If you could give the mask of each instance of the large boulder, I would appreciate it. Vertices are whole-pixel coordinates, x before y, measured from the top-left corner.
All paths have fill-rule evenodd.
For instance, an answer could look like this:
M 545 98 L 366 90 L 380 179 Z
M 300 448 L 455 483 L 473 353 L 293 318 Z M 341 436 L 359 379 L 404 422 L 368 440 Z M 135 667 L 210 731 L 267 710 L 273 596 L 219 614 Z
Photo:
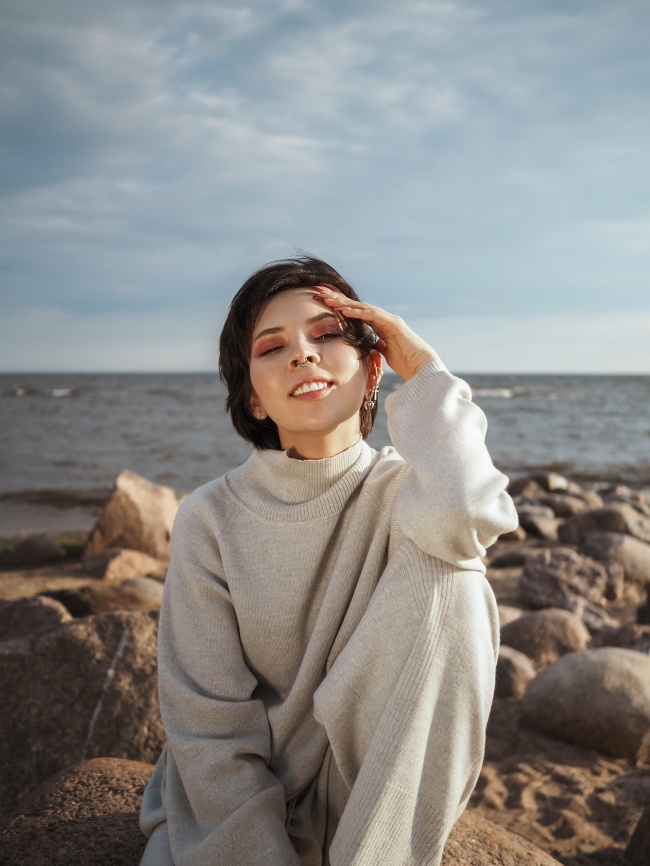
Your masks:
M 30 635 L 41 634 L 59 627 L 72 619 L 67 609 L 59 602 L 53 599 L 40 596 L 35 596 L 11 600 L 0 600 L 0 641 L 6 641 Z
M 496 676 L 495 697 L 500 698 L 520 698 L 524 693 L 528 684 L 536 676 L 536 670 L 531 661 L 525 654 L 505 644 L 500 645 L 496 670 Z
M 169 559 L 169 545 L 173 522 L 178 509 L 178 501 L 175 493 L 171 488 L 157 485 L 126 469 L 118 475 L 110 498 L 100 513 L 97 521 L 89 536 L 84 549 L 84 559 L 109 548 L 125 548 L 143 552 L 156 559 Z
M 560 540 L 567 544 L 576 546 L 582 543 L 590 534 L 602 532 L 618 532 L 632 536 L 646 542 L 650 542 L 650 518 L 641 513 L 632 506 L 624 503 L 612 503 L 601 508 L 593 509 L 565 520 L 558 528 L 558 533 Z
M 80 617 L 120 610 L 159 610 L 162 600 L 163 586 L 159 581 L 149 578 L 137 578 L 132 580 L 126 580 L 118 584 L 95 583 L 77 588 L 54 590 L 47 593 L 48 597 L 62 604 L 73 617 Z
M 0 644 L 0 673 L 2 713 L 0 717 L 0 766 L 4 767 L 0 781 L 0 812 L 12 808 L 18 797 L 66 766 L 94 757 L 119 757 L 151 763 L 156 760 L 164 742 L 164 734 L 159 712 L 156 667 L 157 614 L 148 612 L 114 612 L 74 621 L 37 637 L 28 637 Z
M 650 730 L 650 658 L 641 653 L 626 649 L 606 647 L 568 654 L 540 672 L 529 685 L 522 700 L 522 718 L 529 726 L 542 733 L 618 757 L 635 758 Z
M 520 592 L 525 604 L 533 608 L 541 608 L 552 607 L 574 609 L 567 602 L 576 597 L 595 604 L 604 604 L 611 579 L 608 571 L 603 564 L 580 555 L 570 548 L 558 547 L 545 549 L 530 555 L 526 559 L 520 581 Z
M 60 772 L 40 786 L 22 802 L 2 833 L 0 863 L 4 866 L 48 866 L 59 863 L 77 866 L 138 866 L 147 841 L 139 830 L 138 815 L 143 791 L 153 769 L 151 764 L 110 758 L 99 758 L 75 765 Z
M 608 566 L 615 562 L 623 568 L 625 579 L 640 584 L 650 584 L 650 543 L 642 541 L 630 535 L 617 532 L 604 532 L 589 534 L 579 546 L 579 552 Z
M 140 551 L 116 548 L 109 548 L 87 557 L 84 562 L 84 571 L 90 576 L 111 582 L 118 583 L 125 580 L 152 575 L 159 577 L 164 577 L 166 572 L 166 563 Z
M 557 860 L 524 838 L 482 817 L 474 811 L 466 810 L 453 827 L 444 849 L 441 866 L 552 866 L 562 866 Z
M 585 650 L 590 642 L 590 634 L 580 617 L 574 613 L 563 609 L 548 608 L 526 614 L 504 626 L 501 630 L 501 639 L 502 643 L 522 653 L 534 662 L 537 667 L 543 667 L 554 662 L 561 656 L 567 653 Z

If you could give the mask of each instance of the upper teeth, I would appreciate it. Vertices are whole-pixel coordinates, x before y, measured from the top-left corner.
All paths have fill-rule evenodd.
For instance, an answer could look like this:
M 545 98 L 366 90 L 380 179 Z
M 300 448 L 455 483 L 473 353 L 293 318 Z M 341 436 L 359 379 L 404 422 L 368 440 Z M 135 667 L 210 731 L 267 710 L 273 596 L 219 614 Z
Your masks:
M 312 391 L 320 390 L 329 387 L 329 383 L 320 381 L 322 382 L 318 382 L 306 383 L 297 388 L 293 393 L 292 391 L 292 396 L 298 396 L 304 393 Z

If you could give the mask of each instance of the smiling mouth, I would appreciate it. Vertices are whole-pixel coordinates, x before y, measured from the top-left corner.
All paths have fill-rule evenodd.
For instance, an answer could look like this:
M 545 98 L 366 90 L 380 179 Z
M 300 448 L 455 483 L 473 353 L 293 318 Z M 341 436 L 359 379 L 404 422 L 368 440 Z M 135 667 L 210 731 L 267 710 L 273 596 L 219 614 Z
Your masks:
M 290 397 L 297 397 L 307 393 L 319 391 L 327 389 L 332 386 L 332 382 L 321 381 L 316 382 L 306 383 L 297 388 L 291 393 Z

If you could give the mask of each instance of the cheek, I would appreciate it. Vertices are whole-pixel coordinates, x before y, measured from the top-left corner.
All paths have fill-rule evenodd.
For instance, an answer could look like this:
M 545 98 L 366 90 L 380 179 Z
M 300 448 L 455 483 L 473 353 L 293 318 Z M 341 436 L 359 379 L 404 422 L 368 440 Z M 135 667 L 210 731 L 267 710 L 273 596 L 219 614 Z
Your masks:
M 253 360 L 249 369 L 249 375 L 253 392 L 261 399 L 267 398 L 273 392 L 275 376 L 267 363 L 263 368 Z

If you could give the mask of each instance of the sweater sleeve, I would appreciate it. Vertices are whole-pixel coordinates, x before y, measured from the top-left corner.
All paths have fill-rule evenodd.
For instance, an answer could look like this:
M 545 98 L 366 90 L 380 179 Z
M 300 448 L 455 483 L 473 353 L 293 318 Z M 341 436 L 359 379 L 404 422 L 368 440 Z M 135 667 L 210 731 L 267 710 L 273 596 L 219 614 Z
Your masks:
M 231 866 L 297 866 L 298 860 L 285 829 L 285 803 L 283 786 L 270 770 L 271 736 L 264 704 L 253 696 L 257 682 L 243 658 L 236 617 L 223 572 L 210 506 L 205 496 L 194 494 L 180 509 L 173 531 L 172 552 L 161 612 L 159 640 L 159 672 L 161 711 L 168 739 L 165 800 L 170 845 L 176 866 L 213 866 L 227 862 Z
M 396 518 L 401 531 L 426 553 L 462 568 L 485 570 L 480 558 L 500 534 L 514 529 L 518 523 L 516 509 L 506 490 L 508 478 L 494 467 L 485 444 L 487 421 L 483 412 L 471 399 L 471 391 L 467 383 L 449 373 L 441 362 L 431 362 L 386 399 L 389 433 L 396 450 L 404 458 L 406 465 L 396 504 Z

